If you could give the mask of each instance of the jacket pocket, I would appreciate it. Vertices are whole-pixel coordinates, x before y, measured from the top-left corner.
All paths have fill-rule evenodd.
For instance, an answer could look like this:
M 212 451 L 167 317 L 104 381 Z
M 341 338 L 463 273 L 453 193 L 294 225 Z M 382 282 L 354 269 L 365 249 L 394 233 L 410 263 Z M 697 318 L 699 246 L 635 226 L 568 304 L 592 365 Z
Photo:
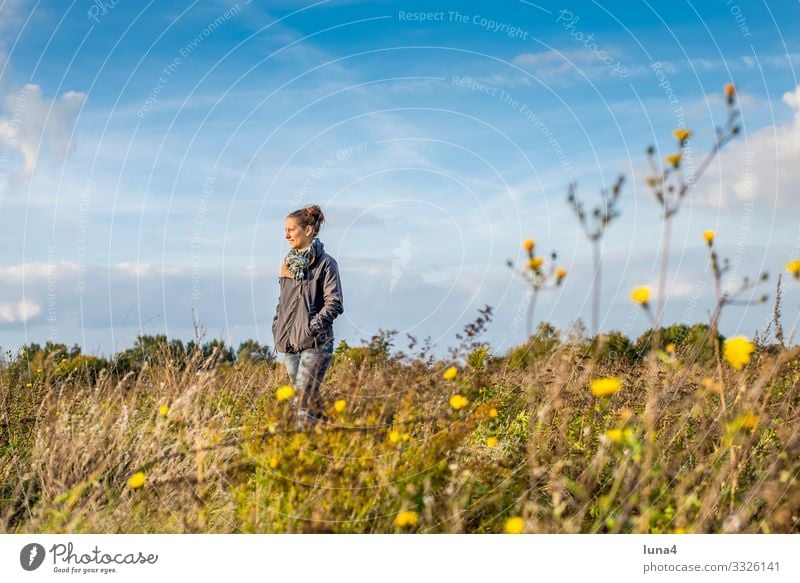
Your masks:
M 311 348 L 315 346 L 314 336 L 311 331 L 310 324 L 313 314 L 308 305 L 308 300 L 303 289 L 297 299 L 297 308 L 292 326 L 293 334 L 296 342 L 292 343 L 300 350 Z

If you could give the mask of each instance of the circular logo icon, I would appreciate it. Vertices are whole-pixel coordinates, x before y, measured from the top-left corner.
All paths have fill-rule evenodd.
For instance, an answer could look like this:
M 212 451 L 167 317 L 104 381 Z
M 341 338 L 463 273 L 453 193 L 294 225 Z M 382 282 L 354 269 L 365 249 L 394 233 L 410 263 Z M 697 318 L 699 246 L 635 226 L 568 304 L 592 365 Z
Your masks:
M 40 567 L 45 558 L 45 550 L 43 546 L 37 543 L 30 543 L 23 547 L 20 553 L 20 563 L 23 569 L 27 571 L 33 571 Z

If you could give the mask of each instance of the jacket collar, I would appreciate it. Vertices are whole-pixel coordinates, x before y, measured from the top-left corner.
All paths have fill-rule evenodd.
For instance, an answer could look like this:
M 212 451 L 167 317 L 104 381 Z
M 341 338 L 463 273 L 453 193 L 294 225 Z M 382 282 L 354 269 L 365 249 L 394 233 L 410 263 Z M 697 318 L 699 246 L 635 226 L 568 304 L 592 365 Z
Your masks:
M 318 258 L 324 254 L 324 246 L 321 240 L 316 238 L 312 241 L 311 248 L 309 254 L 309 261 L 308 265 L 310 266 L 314 264 Z

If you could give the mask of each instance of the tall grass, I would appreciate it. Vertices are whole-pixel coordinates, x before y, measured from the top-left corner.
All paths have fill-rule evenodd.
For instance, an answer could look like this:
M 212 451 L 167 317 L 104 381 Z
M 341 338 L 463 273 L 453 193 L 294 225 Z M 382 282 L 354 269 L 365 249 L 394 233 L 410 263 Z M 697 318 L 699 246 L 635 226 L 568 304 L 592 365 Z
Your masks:
M 501 532 L 508 517 L 522 516 L 526 531 L 548 533 L 642 532 L 800 532 L 800 438 L 797 431 L 800 402 L 800 351 L 762 347 L 740 372 L 726 366 L 722 382 L 709 380 L 718 372 L 714 360 L 689 361 L 689 349 L 679 346 L 673 362 L 628 362 L 612 356 L 590 356 L 585 339 L 562 335 L 543 350 L 535 338 L 515 350 L 531 353 L 528 360 L 494 355 L 484 346 L 472 350 L 454 380 L 442 378 L 446 362 L 427 363 L 410 353 L 402 358 L 363 347 L 338 350 L 323 389 L 328 403 L 346 400 L 334 426 L 305 434 L 288 431 L 287 402 L 276 402 L 275 389 L 287 380 L 282 366 L 246 361 L 221 365 L 197 351 L 187 362 L 177 363 L 166 357 L 120 379 L 104 370 L 93 383 L 78 375 L 56 381 L 47 366 L 28 388 L 20 384 L 14 360 L 4 363 L 0 391 L 3 413 L 0 429 L 0 530 L 7 532 Z M 604 375 L 621 379 L 623 389 L 608 397 L 595 397 L 589 389 L 590 380 Z M 127 479 L 140 470 L 147 476 L 143 488 L 130 488 Z M 448 401 L 456 392 L 468 398 L 468 406 L 455 411 Z M 396 520 L 401 511 L 411 511 L 412 521 Z

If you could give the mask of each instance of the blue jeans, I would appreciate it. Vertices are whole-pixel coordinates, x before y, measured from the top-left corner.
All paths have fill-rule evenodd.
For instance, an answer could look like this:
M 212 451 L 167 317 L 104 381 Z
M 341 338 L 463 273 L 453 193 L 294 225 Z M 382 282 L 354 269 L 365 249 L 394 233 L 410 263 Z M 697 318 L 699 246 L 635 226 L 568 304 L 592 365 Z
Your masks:
M 319 419 L 324 419 L 324 406 L 321 395 L 320 388 L 323 379 L 332 358 L 334 340 L 332 338 L 318 349 L 311 348 L 299 351 L 285 353 L 285 364 L 291 384 L 295 390 L 295 395 L 293 399 L 293 407 L 297 413 L 298 429 L 305 425 L 310 416 L 312 421 Z

